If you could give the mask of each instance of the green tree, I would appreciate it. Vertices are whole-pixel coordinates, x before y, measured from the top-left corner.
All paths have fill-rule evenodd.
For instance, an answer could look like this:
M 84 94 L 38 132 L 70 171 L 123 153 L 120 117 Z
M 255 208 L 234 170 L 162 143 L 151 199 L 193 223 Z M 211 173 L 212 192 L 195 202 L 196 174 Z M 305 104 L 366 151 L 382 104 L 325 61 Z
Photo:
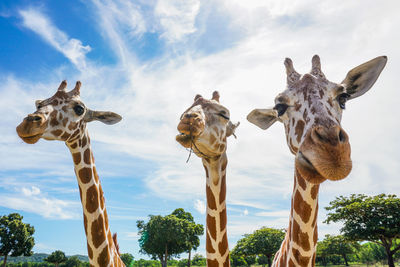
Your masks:
M 187 266 L 190 267 L 191 263 L 191 251 L 194 250 L 196 251 L 200 244 L 200 241 L 199 236 L 203 235 L 204 231 L 204 227 L 200 224 L 196 224 L 193 217 L 190 212 L 185 212 L 183 208 L 179 208 L 174 210 L 171 214 L 171 215 L 175 215 L 177 218 L 181 219 L 186 220 L 189 222 L 188 226 L 186 230 L 186 236 L 184 241 L 186 248 L 186 252 L 188 253 L 188 257 Z
M 347 240 L 344 236 L 339 235 L 337 236 L 325 235 L 325 239 L 317 245 L 320 246 L 321 244 L 321 249 L 318 251 L 323 255 L 337 255 L 343 257 L 346 266 L 349 266 L 348 261 L 348 255 L 350 254 L 354 254 L 357 248 L 358 249 L 359 248 L 359 244 L 353 241 L 351 241 Z
M 200 254 L 195 254 L 192 261 L 192 265 L 197 266 L 206 266 L 206 258 L 204 257 Z
M 121 260 L 123 261 L 126 266 L 130 266 L 131 263 L 134 259 L 133 255 L 129 253 L 124 253 L 120 255 Z
M 329 257 L 328 243 L 326 240 L 322 240 L 317 243 L 316 259 L 316 263 L 319 263 L 323 265 L 323 266 L 327 266 L 328 265 Z
M 50 263 L 52 263 L 57 267 L 59 266 L 59 264 L 67 261 L 67 256 L 66 258 L 65 253 L 59 250 L 56 250 L 50 255 L 46 258 L 43 260 Z
M 0 256 L 4 256 L 3 265 L 5 267 L 6 265 L 8 255 L 15 256 L 19 256 L 21 255 L 28 256 L 32 255 L 32 249 L 34 245 L 34 240 L 33 235 L 35 231 L 33 226 L 26 224 L 22 222 L 23 216 L 17 213 L 13 213 L 6 216 L 0 217 Z
M 361 262 L 367 264 L 367 266 L 376 262 L 380 260 L 386 259 L 386 255 L 383 247 L 371 242 L 367 242 L 369 243 L 362 244 L 358 253 L 359 259 L 360 257 Z M 383 256 L 382 254 L 383 251 Z
M 264 227 L 255 231 L 251 234 L 247 234 L 241 239 L 237 243 L 237 244 L 233 250 L 233 252 L 237 254 L 245 257 L 247 264 L 253 264 L 252 259 L 246 257 L 253 256 L 262 256 L 266 257 L 266 261 L 268 264 L 268 266 L 271 266 L 273 256 L 278 250 L 285 236 L 284 231 L 276 229 Z
M 139 240 L 140 252 L 150 255 L 154 259 L 159 259 L 163 267 L 167 267 L 167 260 L 172 256 L 177 255 L 195 248 L 197 248 L 198 244 L 196 246 L 196 239 L 194 236 L 203 234 L 203 228 L 200 229 L 193 221 L 193 217 L 190 215 L 192 221 L 188 220 L 188 213 L 178 209 L 176 213 L 180 218 L 173 214 L 168 215 L 163 217 L 159 215 L 158 216 L 150 215 L 150 220 L 146 223 L 143 221 L 137 221 L 138 232 L 140 237 Z
M 82 262 L 82 260 L 81 262 L 77 256 L 71 256 L 73 257 L 68 257 L 67 261 L 60 266 L 65 267 L 82 267 L 86 265 Z
M 393 242 L 396 238 L 400 238 L 400 199 L 395 195 L 388 195 L 382 194 L 375 196 L 368 196 L 360 194 L 353 194 L 349 197 L 338 196 L 334 201 L 330 202 L 330 206 L 325 209 L 329 211 L 327 216 L 326 223 L 342 221 L 345 225 L 340 230 L 347 239 L 355 241 L 369 241 L 377 243 L 385 248 L 388 259 L 388 263 L 389 267 L 394 267 L 393 255 L 400 249 L 400 244 L 397 246 L 393 246 Z
M 136 267 L 160 267 L 160 262 L 155 260 L 147 260 L 142 259 L 134 261 L 133 266 Z
M 281 230 L 270 228 L 264 227 L 258 230 L 257 230 L 252 234 L 248 236 L 248 253 L 251 255 L 262 255 L 267 257 L 268 266 L 271 266 L 271 262 L 274 255 L 279 249 L 283 241 L 285 236 L 285 232 Z

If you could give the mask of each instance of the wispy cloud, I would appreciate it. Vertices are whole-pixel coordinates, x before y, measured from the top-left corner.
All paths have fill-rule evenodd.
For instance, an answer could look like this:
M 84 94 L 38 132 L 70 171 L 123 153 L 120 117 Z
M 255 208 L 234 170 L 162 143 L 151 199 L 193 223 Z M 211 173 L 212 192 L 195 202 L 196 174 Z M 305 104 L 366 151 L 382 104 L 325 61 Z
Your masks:
M 42 38 L 50 45 L 60 52 L 72 62 L 78 69 L 83 70 L 86 68 L 86 59 L 85 55 L 92 49 L 89 45 L 84 46 L 80 40 L 74 38 L 70 38 L 66 33 L 56 27 L 47 16 L 37 9 L 31 8 L 27 9 L 22 9 L 18 11 L 22 19 L 22 25 L 38 34 Z
M 12 194 L 1 194 L 0 202 L 0 206 L 32 213 L 42 215 L 44 218 L 59 219 L 63 220 L 68 219 L 75 219 L 79 218 L 80 211 L 80 207 L 79 203 L 57 199 L 52 197 L 47 197 L 40 193 L 37 187 L 34 191 L 29 191 L 29 189 L 23 187 L 21 190 L 17 190 Z
M 175 0 L 172 1 L 168 0 L 158 0 L 154 10 L 155 16 L 159 21 L 159 24 L 161 28 L 161 38 L 165 38 L 167 41 L 172 43 L 180 41 L 187 35 L 196 32 L 195 22 L 196 18 L 200 8 L 200 0 L 194 0 L 183 1 Z
M 194 205 L 194 207 L 199 213 L 204 214 L 206 213 L 206 206 L 205 202 L 199 199 L 196 199 Z

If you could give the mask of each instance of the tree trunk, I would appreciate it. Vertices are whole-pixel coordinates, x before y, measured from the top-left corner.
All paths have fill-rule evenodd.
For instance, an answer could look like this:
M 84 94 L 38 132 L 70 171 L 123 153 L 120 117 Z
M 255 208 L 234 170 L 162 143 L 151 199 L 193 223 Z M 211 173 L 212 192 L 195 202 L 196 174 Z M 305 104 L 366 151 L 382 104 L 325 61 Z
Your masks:
M 191 267 L 191 249 L 189 249 L 188 261 L 188 265 L 186 266 Z
M 3 267 L 6 267 L 6 264 L 8 255 L 7 253 L 4 257 L 3 263 Z
M 271 256 L 267 256 L 268 262 L 268 266 L 271 267 L 272 262 L 271 261 Z
M 162 253 L 160 256 L 159 254 L 159 259 L 162 267 L 164 266 L 164 256 Z M 140 265 L 138 266 L 140 267 Z
M 345 263 L 346 266 L 349 266 L 346 256 L 346 254 L 341 255 L 343 256 Z
M 167 245 L 165 245 L 165 253 L 164 266 L 162 267 L 167 267 L 168 252 Z
M 391 267 L 395 267 L 393 258 L 393 254 L 392 253 L 388 253 L 388 266 Z
M 391 267 L 395 267 L 393 258 L 393 254 L 390 249 L 390 246 L 386 243 L 384 243 L 385 247 L 384 245 L 388 259 L 388 266 Z

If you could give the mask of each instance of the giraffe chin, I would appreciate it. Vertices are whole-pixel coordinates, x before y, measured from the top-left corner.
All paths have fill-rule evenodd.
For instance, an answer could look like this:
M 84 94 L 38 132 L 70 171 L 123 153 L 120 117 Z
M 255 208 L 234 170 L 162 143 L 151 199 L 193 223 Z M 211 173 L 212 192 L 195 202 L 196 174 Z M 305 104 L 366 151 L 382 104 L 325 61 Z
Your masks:
M 300 152 L 298 152 L 295 161 L 295 167 L 303 178 L 309 182 L 315 184 L 319 184 L 323 182 L 328 179 L 319 173 L 308 159 Z
M 189 135 L 187 135 L 182 133 L 176 136 L 176 141 L 182 145 L 182 146 L 186 148 L 190 148 L 191 147 L 192 137 Z
M 351 159 L 338 161 L 330 162 L 324 159 L 320 160 L 314 158 L 311 160 L 307 157 L 300 151 L 296 155 L 295 165 L 298 170 L 304 179 L 312 183 L 318 184 L 328 179 L 334 181 L 341 180 L 347 177 L 350 172 L 352 168 L 352 164 Z
M 37 134 L 39 135 L 27 136 L 23 136 L 19 135 L 19 136 L 25 143 L 30 144 L 34 144 L 38 142 L 38 141 L 42 136 L 42 134 Z

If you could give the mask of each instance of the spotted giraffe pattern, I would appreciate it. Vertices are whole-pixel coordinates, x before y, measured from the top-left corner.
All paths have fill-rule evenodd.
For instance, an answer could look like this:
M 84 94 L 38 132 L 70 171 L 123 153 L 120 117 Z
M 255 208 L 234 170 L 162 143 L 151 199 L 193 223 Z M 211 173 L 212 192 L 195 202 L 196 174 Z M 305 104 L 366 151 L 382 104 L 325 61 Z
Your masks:
M 207 212 L 206 223 L 207 227 L 206 234 L 206 242 L 207 266 L 229 266 L 229 253 L 227 233 L 227 222 L 226 199 L 226 173 L 227 161 L 226 152 L 216 159 L 203 158 L 203 165 L 206 172 L 206 185 L 207 207 Z
M 194 153 L 201 158 L 206 174 L 206 193 L 207 201 L 206 232 L 206 246 L 207 266 L 214 267 L 230 266 L 229 251 L 227 232 L 226 188 L 226 177 L 227 157 L 226 153 L 227 143 L 227 137 L 234 135 L 234 131 L 239 124 L 233 125 L 229 119 L 229 110 L 219 104 L 219 96 L 218 92 L 214 92 L 212 100 L 207 100 L 197 94 L 194 104 L 181 116 L 181 120 L 178 126 L 178 130 L 181 134 L 175 138 L 182 145 L 187 148 L 193 149 Z
M 349 139 L 346 133 L 340 125 L 345 102 L 350 99 L 360 96 L 370 89 L 383 69 L 387 60 L 385 56 L 376 58 L 361 65 L 351 70 L 342 83 L 338 84 L 327 80 L 321 69 L 320 59 L 317 55 L 312 58 L 312 68 L 310 73 L 301 75 L 295 71 L 292 61 L 288 58 L 284 62 L 287 75 L 287 89 L 276 97 L 274 109 L 254 109 L 246 119 L 265 130 L 277 121 L 283 122 L 288 146 L 291 152 L 296 156 L 295 161 L 294 187 L 291 202 L 291 211 L 286 236 L 274 258 L 272 266 L 278 267 L 295 266 L 315 266 L 316 248 L 318 237 L 317 223 L 318 209 L 318 196 L 320 184 L 328 179 L 333 181 L 343 179 L 350 173 L 352 166 Z
M 318 205 L 318 199 L 319 185 L 310 183 L 303 178 L 297 171 L 294 180 L 294 188 L 291 201 L 291 215 L 290 217 L 288 231 L 279 251 L 275 255 L 273 266 L 314 266 L 315 261 L 316 245 L 318 237 L 317 225 Z M 290 253 L 292 257 L 288 257 Z
M 17 128 L 17 132 L 22 139 L 28 143 L 35 143 L 41 138 L 49 140 L 59 140 L 65 142 L 71 153 L 74 165 L 74 168 L 78 183 L 83 212 L 83 216 L 85 232 L 87 239 L 87 245 L 89 260 L 91 266 L 125 266 L 119 255 L 118 246 L 116 239 L 116 234 L 112 235 L 108 222 L 108 219 L 103 192 L 96 169 L 87 128 L 86 123 L 93 120 L 99 120 L 109 124 L 114 123 L 120 120 L 119 115 L 108 112 L 98 112 L 87 109 L 81 101 L 79 96 L 80 82 L 77 82 L 76 87 L 70 92 L 65 91 L 66 83 L 64 80 L 60 86 L 55 95 L 48 99 L 36 102 L 37 110 L 34 114 L 29 114 Z

